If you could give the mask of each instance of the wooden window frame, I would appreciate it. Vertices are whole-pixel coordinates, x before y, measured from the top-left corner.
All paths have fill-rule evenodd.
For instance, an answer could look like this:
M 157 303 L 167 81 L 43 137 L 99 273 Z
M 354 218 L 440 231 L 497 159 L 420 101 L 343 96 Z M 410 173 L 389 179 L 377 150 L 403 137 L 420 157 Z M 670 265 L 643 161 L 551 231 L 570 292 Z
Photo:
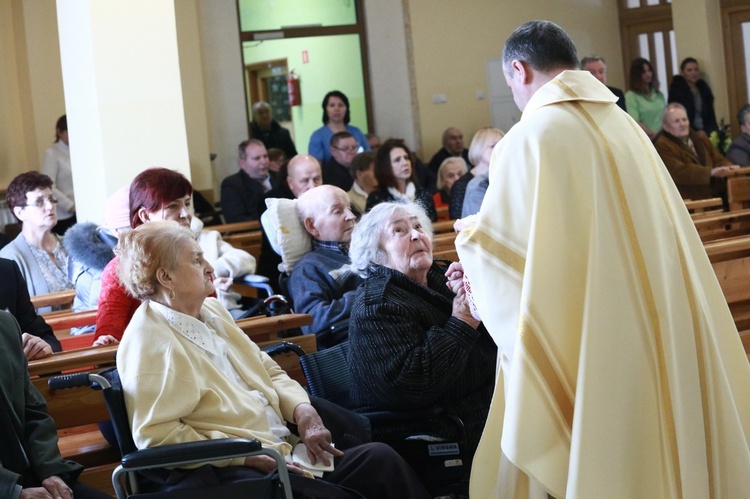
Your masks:
M 367 42 L 364 5 L 363 0 L 354 0 L 357 23 L 354 24 L 324 27 L 295 27 L 271 30 L 249 31 L 242 31 L 239 7 L 239 0 L 234 3 L 237 9 L 238 29 L 240 36 L 240 49 L 242 54 L 244 43 L 264 40 L 285 39 L 354 34 L 358 35 L 360 43 L 360 49 L 362 64 L 364 91 L 368 130 L 373 130 L 370 77 L 369 72 L 369 60 Z M 245 109 L 248 110 L 248 92 L 245 90 Z M 243 57 L 243 78 L 246 78 L 245 63 Z M 250 132 L 250 119 L 248 115 L 248 135 Z M 247 80 L 245 84 L 247 89 Z

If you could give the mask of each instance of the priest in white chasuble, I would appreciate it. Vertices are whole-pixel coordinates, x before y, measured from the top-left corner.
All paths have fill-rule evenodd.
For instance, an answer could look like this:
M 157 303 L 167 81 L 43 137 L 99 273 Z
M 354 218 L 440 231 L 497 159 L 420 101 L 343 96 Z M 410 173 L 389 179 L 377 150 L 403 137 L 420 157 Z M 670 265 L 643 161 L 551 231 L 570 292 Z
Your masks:
M 503 53 L 505 76 L 523 116 L 493 150 L 489 189 L 475 223 L 462 231 L 456 241 L 466 286 L 481 318 L 499 347 L 501 367 L 488 420 L 473 466 L 470 497 L 641 498 L 750 498 L 750 369 L 728 306 L 682 199 L 653 146 L 637 124 L 616 105 L 617 98 L 588 72 L 576 71 L 576 47 L 559 25 L 539 20 L 519 27 L 507 41 Z

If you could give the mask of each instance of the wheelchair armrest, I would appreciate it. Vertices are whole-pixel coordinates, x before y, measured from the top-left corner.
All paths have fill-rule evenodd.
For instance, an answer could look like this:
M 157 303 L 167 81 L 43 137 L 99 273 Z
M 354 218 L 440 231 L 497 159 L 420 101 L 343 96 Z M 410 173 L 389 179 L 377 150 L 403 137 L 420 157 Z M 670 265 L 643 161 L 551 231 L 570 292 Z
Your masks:
M 269 283 L 269 278 L 264 276 L 251 274 L 247 274 L 240 277 L 235 277 L 233 280 L 234 283 L 247 285 L 253 287 L 264 290 L 269 297 L 275 294 L 272 288 Z
M 236 457 L 246 454 L 251 454 L 262 449 L 262 444 L 258 440 L 236 439 L 216 439 L 161 446 L 138 450 L 123 456 L 122 461 L 122 467 L 126 469 L 130 468 L 161 467 L 165 466 L 176 467 L 194 462 L 205 462 Z
M 299 357 L 306 355 L 305 351 L 299 346 L 290 342 L 284 341 L 278 344 L 270 345 L 262 350 L 271 357 L 281 354 L 285 353 L 290 352 L 296 353 Z

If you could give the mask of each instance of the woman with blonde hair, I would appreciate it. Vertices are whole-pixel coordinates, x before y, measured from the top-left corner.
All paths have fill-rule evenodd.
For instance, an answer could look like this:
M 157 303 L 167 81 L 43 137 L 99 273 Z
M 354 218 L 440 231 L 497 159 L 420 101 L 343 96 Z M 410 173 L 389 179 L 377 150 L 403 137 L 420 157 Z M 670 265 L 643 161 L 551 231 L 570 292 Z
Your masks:
M 453 186 L 449 211 L 450 219 L 457 219 L 477 212 L 483 198 L 488 184 L 488 170 L 492 152 L 495 146 L 504 135 L 503 131 L 496 128 L 489 127 L 478 130 L 472 139 L 469 150 L 469 159 L 476 166 L 465 175 L 456 181 Z M 465 215 L 463 210 L 466 203 L 467 195 L 470 199 Z M 472 211 L 476 205 L 476 210 Z

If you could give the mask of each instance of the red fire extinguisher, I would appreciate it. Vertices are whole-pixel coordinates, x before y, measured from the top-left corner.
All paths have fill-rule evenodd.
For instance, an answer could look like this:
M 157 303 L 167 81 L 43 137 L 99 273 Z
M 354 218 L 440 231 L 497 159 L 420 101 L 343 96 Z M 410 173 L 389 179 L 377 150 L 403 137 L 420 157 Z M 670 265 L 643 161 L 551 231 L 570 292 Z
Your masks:
M 300 81 L 296 74 L 292 71 L 289 75 L 287 79 L 287 90 L 288 94 L 289 106 L 301 106 L 301 100 Z

